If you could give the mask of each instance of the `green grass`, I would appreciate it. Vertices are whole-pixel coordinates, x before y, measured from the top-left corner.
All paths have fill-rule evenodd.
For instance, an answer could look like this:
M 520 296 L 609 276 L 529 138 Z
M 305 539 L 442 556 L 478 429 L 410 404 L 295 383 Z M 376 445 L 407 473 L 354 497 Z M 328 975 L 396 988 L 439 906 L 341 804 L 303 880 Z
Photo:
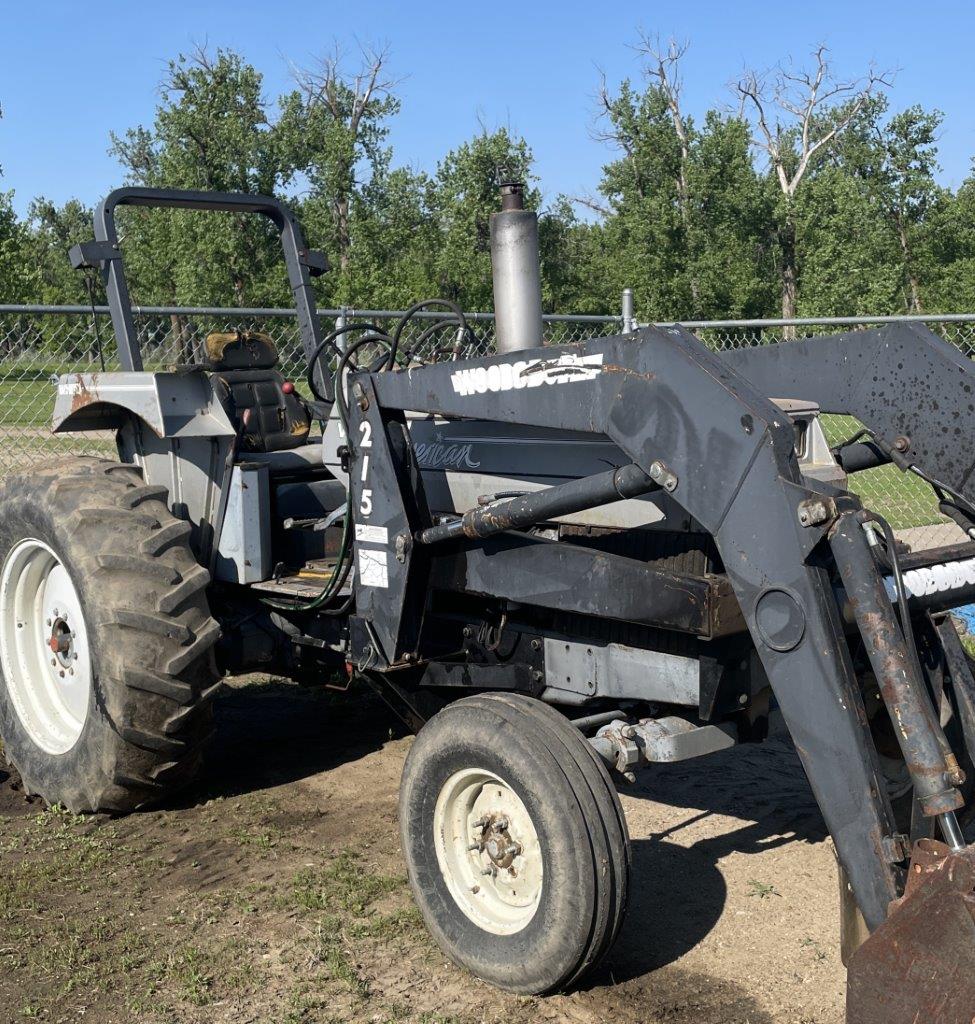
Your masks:
M 7 379 L 0 381 L 0 426 L 12 426 L 16 425 L 45 428 L 50 429 L 56 391 L 56 387 L 45 377 L 40 379 Z

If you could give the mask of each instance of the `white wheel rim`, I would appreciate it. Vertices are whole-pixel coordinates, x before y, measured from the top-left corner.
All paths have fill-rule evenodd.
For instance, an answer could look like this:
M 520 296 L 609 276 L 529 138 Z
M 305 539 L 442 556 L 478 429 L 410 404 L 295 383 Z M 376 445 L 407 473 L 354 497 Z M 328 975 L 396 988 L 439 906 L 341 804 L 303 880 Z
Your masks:
M 88 633 L 80 599 L 70 576 L 54 551 L 45 543 L 33 538 L 22 540 L 9 551 L 0 574 L 0 664 L 12 704 L 23 727 L 34 742 L 49 754 L 60 755 L 72 748 L 82 732 L 88 712 L 92 674 Z
M 522 801 L 509 784 L 491 772 L 475 768 L 459 771 L 450 777 L 440 791 L 434 811 L 434 838 L 440 871 L 454 901 L 467 917 L 484 930 L 497 935 L 513 934 L 526 927 L 536 912 L 542 892 L 543 867 L 540 843 L 535 827 Z

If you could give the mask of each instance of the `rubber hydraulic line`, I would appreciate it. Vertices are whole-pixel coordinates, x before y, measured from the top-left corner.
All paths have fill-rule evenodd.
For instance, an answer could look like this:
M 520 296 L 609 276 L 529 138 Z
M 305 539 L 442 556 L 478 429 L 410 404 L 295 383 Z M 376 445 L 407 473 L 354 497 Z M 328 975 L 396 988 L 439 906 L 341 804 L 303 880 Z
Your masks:
M 850 474 L 881 466 L 890 464 L 892 459 L 882 448 L 873 441 L 847 444 L 836 451 L 836 458 L 843 470 Z
M 632 498 L 658 489 L 661 485 L 634 463 L 623 467 L 466 511 L 461 518 L 425 529 L 419 533 L 417 540 L 423 544 L 432 544 L 458 537 L 485 538 L 509 530 L 527 528 L 535 524 L 623 499 Z M 672 480 L 672 475 L 663 467 L 657 471 Z
M 840 516 L 830 535 L 831 549 L 883 698 L 887 708 L 924 814 L 939 817 L 946 836 L 958 830 L 953 812 L 964 804 L 961 794 L 949 781 L 950 768 L 942 753 L 942 748 L 923 703 L 923 681 L 918 678 L 897 618 L 864 534 L 861 522 L 855 512 Z

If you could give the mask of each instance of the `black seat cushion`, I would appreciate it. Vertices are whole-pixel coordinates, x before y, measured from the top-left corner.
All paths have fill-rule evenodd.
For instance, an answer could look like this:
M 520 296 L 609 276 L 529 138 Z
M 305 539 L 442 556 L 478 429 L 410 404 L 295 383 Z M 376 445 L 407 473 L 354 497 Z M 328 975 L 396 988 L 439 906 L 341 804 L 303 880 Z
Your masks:
M 240 437 L 239 453 L 283 451 L 307 444 L 311 421 L 308 410 L 300 397 L 275 368 L 279 357 L 273 342 L 267 335 L 256 332 L 237 331 L 209 334 L 205 343 L 212 370 L 211 379 L 214 389 Z

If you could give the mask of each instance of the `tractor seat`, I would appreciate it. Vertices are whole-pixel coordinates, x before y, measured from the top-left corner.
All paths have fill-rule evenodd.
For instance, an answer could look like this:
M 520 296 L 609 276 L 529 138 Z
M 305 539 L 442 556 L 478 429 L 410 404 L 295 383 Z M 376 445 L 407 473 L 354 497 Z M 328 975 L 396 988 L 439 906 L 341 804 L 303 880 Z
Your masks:
M 287 451 L 307 444 L 311 423 L 309 411 L 303 400 L 277 369 L 278 352 L 271 338 L 262 332 L 237 330 L 229 332 L 212 332 L 205 338 L 205 350 L 213 388 L 239 435 L 239 455 Z

